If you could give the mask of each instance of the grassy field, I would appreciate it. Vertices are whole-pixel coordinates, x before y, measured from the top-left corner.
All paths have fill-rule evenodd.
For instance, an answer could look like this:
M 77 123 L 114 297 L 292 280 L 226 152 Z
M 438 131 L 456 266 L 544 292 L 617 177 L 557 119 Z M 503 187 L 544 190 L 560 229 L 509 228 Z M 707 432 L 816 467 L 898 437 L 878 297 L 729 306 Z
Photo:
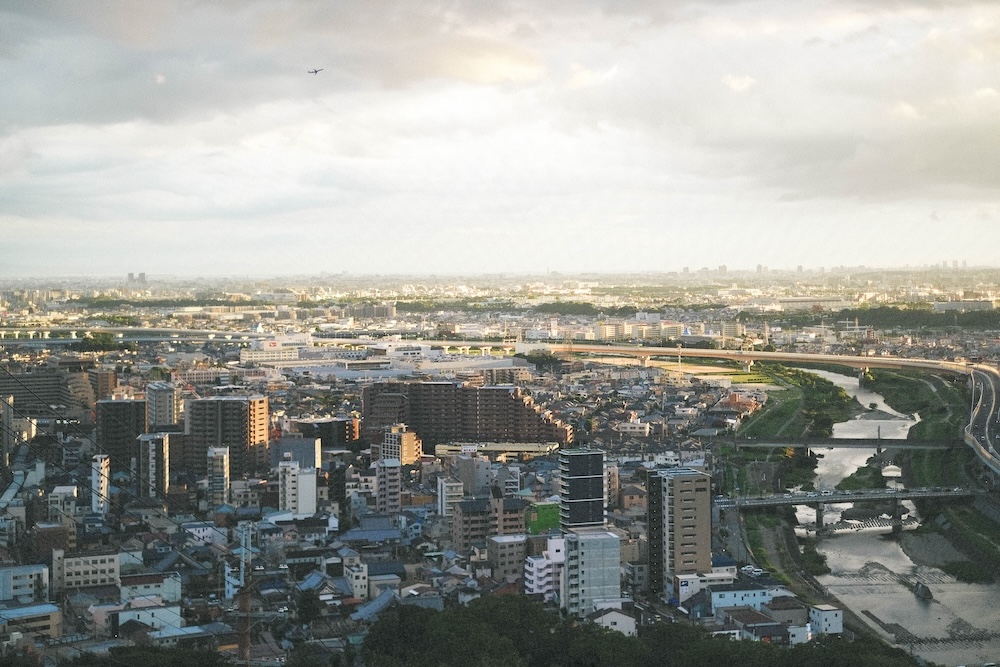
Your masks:
M 828 437 L 832 432 L 833 424 L 850 418 L 852 411 L 859 406 L 846 392 L 829 381 L 807 372 L 777 365 L 761 366 L 760 372 L 770 375 L 772 383 L 784 387 L 781 391 L 769 392 L 768 406 L 748 421 L 740 430 L 740 436 L 751 438 L 812 436 L 810 437 Z
M 902 371 L 889 371 L 880 369 L 870 372 L 871 379 L 865 380 L 866 387 L 882 395 L 890 406 L 899 412 L 919 415 L 922 421 L 909 430 L 908 438 L 922 440 L 947 440 L 960 438 L 961 428 L 966 424 L 969 399 L 964 389 L 933 375 Z
M 731 380 L 734 384 L 767 384 L 772 382 L 772 378 L 768 375 L 760 373 L 745 373 L 741 372 L 739 373 L 734 373 L 729 376 Z
M 995 564 L 1000 562 L 1000 526 L 978 512 L 971 506 L 953 506 L 945 507 L 944 514 L 961 533 L 968 540 L 984 555 Z
M 859 468 L 853 473 L 840 481 L 835 488 L 839 490 L 849 491 L 863 489 L 876 489 L 885 487 L 885 481 L 882 475 L 880 468 L 871 466 L 865 466 Z
M 912 450 L 910 454 L 910 464 L 913 476 L 917 484 L 923 486 L 947 486 L 964 484 L 966 479 L 962 469 L 976 456 L 969 448 L 961 445 L 949 450 Z
M 800 409 L 803 396 L 802 391 L 794 387 L 768 392 L 768 400 L 764 407 L 740 429 L 739 436 L 749 438 L 757 438 L 781 435 L 784 428 Z

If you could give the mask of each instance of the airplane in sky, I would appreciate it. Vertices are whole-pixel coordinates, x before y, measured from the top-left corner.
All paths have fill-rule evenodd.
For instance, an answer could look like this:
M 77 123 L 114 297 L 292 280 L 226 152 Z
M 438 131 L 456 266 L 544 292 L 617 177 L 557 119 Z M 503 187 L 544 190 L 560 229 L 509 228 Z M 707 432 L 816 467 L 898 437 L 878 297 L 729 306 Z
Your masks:
M 322 67 L 321 69 L 317 69 L 309 70 L 308 73 L 313 74 L 317 74 L 321 71 L 323 71 Z

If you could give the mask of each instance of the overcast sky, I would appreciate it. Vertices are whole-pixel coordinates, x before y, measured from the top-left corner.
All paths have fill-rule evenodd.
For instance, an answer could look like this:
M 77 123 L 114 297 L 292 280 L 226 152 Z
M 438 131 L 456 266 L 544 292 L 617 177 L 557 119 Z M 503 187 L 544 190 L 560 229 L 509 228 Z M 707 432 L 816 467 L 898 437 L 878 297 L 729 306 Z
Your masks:
M 1000 248 L 1000 4 L 938 0 L 716 1 L 623 0 L 465 1 L 202 0 L 141 2 L 5 0 L 0 6 L 0 275 L 221 274 L 609 271 L 752 266 L 916 265 L 955 260 L 994 265 Z

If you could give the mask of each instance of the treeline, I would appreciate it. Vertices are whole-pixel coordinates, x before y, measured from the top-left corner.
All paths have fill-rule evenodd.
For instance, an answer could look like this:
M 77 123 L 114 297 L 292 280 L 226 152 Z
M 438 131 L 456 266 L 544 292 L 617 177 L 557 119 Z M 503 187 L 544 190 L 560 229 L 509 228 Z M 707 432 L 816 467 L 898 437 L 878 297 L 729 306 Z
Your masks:
M 82 298 L 73 302 L 79 305 L 96 309 L 115 309 L 127 306 L 138 308 L 171 308 L 194 307 L 227 306 L 271 306 L 275 304 L 257 300 L 241 301 L 235 302 L 228 299 L 220 298 L 157 299 L 114 299 L 102 297 L 92 298 Z
M 90 337 L 80 339 L 72 343 L 68 346 L 70 350 L 82 352 L 111 351 L 130 349 L 134 349 L 134 344 L 123 343 L 116 339 L 113 334 L 103 333 L 95 333 Z
M 396 310 L 400 313 L 410 312 L 415 313 L 422 313 L 444 311 L 475 312 L 507 312 L 521 310 L 511 302 L 491 302 L 473 301 L 462 299 L 455 300 L 435 301 L 396 301 Z
M 761 322 L 766 320 L 771 323 L 794 327 L 807 326 L 846 320 L 861 326 L 868 326 L 880 329 L 945 329 L 951 327 L 958 327 L 966 329 L 1000 329 L 1000 311 L 994 310 L 963 312 L 937 312 L 932 310 L 930 304 L 916 304 L 912 307 L 905 308 L 890 306 L 883 306 L 872 308 L 847 309 L 832 313 L 828 312 L 820 313 L 809 312 L 795 313 L 783 313 L 779 316 L 742 311 L 735 318 L 742 322 Z
M 469 605 L 438 612 L 412 606 L 399 606 L 384 613 L 365 638 L 361 652 L 364 664 L 385 667 L 592 667 L 611 665 L 625 667 L 717 667 L 724 664 L 751 667 L 900 667 L 917 664 L 903 651 L 869 640 L 847 641 L 832 636 L 790 648 L 765 643 L 714 638 L 699 628 L 682 623 L 661 623 L 644 627 L 636 638 L 593 625 L 564 619 L 523 596 L 497 596 L 478 600 Z
M 536 313 L 581 316 L 596 316 L 602 314 L 611 317 L 634 317 L 638 310 L 633 306 L 624 306 L 612 308 L 599 308 L 590 302 L 551 302 L 537 305 L 531 308 Z
M 61 667 L 120 667 L 124 665 L 140 665 L 144 667 L 190 667 L 194 665 L 201 667 L 227 667 L 236 665 L 226 655 L 211 651 L 201 651 L 181 649 L 169 649 L 145 646 L 111 647 L 106 654 L 98 654 L 83 652 L 73 658 L 59 661 Z M 0 657 L 0 667 L 38 667 L 41 663 L 35 655 L 7 655 Z

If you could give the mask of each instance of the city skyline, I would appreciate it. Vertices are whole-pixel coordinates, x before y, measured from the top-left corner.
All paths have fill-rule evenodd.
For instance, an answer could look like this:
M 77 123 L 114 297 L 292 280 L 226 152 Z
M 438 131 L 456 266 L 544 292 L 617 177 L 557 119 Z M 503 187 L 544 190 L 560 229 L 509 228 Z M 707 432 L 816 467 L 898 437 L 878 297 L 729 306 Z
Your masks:
M 782 3 L 753 0 L 742 3 L 712 2 L 558 3 L 541 6 L 506 3 L 225 3 L 5 3 L 0 68 L 8 101 L 0 117 L 0 277 L 104 276 L 144 270 L 148 275 L 461 274 L 629 273 L 768 266 L 773 270 L 842 265 L 920 267 L 958 259 L 971 267 L 995 264 L 991 250 L 1000 240 L 1000 171 L 995 166 L 1000 87 L 997 71 L 1000 7 L 980 2 Z

